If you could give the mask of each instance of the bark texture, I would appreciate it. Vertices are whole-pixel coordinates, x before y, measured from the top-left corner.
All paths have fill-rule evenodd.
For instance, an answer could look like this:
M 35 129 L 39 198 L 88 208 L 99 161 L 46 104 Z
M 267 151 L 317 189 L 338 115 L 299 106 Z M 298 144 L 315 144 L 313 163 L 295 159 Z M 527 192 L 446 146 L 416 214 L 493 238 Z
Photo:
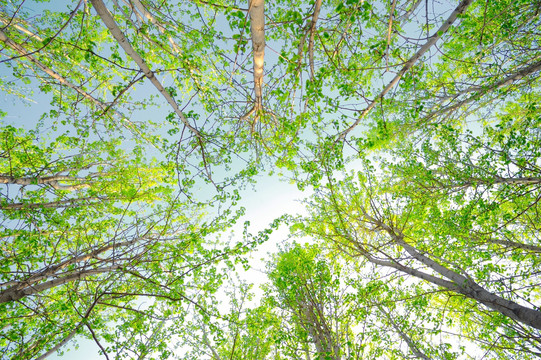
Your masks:
M 382 221 L 371 216 L 365 211 L 363 211 L 366 222 L 374 225 L 385 231 L 390 237 L 392 242 L 404 249 L 406 253 L 414 259 L 441 276 L 441 278 L 418 270 L 410 266 L 403 265 L 397 260 L 392 259 L 388 261 L 377 259 L 370 255 L 368 251 L 355 241 L 363 256 L 369 261 L 379 265 L 391 267 L 411 275 L 427 281 L 451 291 L 458 293 L 475 300 L 491 309 L 496 311 L 516 321 L 541 330 L 541 311 L 535 310 L 519 304 L 513 301 L 506 299 L 487 290 L 478 284 L 466 273 L 460 273 L 432 259 L 429 255 L 422 252 L 404 240 L 404 236 L 399 230 L 395 229 Z
M 264 6 L 264 0 L 250 0 L 249 13 L 251 24 L 250 28 L 253 50 L 253 67 L 254 87 L 255 99 L 254 110 L 258 111 L 262 109 L 262 101 L 263 97 L 262 92 L 264 69 L 265 41 L 265 29 Z
M 52 288 L 91 276 L 105 273 L 109 273 L 120 268 L 120 265 L 114 265 L 107 267 L 80 271 L 66 276 L 57 278 L 43 283 L 25 287 L 21 289 L 19 286 L 14 286 L 0 292 L 0 303 L 4 303 L 13 301 L 17 301 L 27 296 L 33 295 Z

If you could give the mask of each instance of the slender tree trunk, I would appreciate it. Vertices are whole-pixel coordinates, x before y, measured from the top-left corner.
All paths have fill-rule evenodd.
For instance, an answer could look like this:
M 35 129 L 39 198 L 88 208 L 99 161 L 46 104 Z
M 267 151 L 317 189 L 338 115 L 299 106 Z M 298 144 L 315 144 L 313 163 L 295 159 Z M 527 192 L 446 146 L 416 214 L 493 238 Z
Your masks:
M 333 335 L 325 321 L 324 313 L 318 309 L 317 312 L 319 316 L 316 313 L 315 308 L 321 305 L 310 302 L 302 302 L 300 312 L 303 318 L 303 322 L 315 344 L 317 353 L 319 354 L 321 358 L 336 360 L 340 360 L 339 348 L 333 339 Z
M 422 352 L 411 338 L 403 331 L 399 327 L 387 311 L 385 311 L 381 306 L 377 306 L 384 314 L 395 330 L 399 335 L 406 343 L 411 351 L 417 358 L 425 360 L 430 360 L 430 358 Z
M 407 22 L 410 18 L 410 17 L 415 11 L 423 0 L 414 0 L 414 2 L 411 7 L 410 10 L 405 13 L 396 19 L 397 21 L 402 22 Z
M 427 281 L 433 284 L 447 289 L 473 299 L 493 310 L 494 310 L 516 321 L 532 327 L 541 330 L 541 311 L 535 310 L 518 304 L 488 291 L 475 282 L 472 278 L 467 275 L 463 275 L 442 265 L 406 242 L 402 233 L 384 222 L 369 215 L 364 208 L 362 212 L 366 222 L 372 224 L 388 233 L 394 243 L 404 249 L 411 257 L 442 276 L 442 278 L 417 270 L 410 266 L 406 266 L 393 259 L 385 260 L 378 259 L 372 256 L 368 250 L 361 244 L 350 238 L 350 241 L 355 244 L 359 253 L 369 261 L 375 264 L 393 268 L 413 276 Z
M 93 204 L 99 201 L 104 201 L 107 199 L 101 199 L 98 197 L 82 197 L 84 198 L 79 198 L 49 202 L 39 203 L 14 203 L 2 205 L 0 203 L 0 210 L 5 211 L 13 210 L 30 209 L 51 208 L 55 209 L 76 207 L 77 206 L 86 206 L 90 204 Z
M 315 68 L 314 61 L 314 42 L 316 29 L 316 25 L 319 17 L 320 9 L 321 11 L 322 0 L 316 0 L 315 7 L 310 26 L 309 50 L 309 56 L 310 74 L 313 79 L 315 72 L 314 66 Z
M 26 58 L 31 62 L 35 64 L 38 68 L 62 84 L 74 90 L 85 98 L 89 100 L 96 105 L 102 109 L 105 109 L 107 106 L 83 90 L 79 87 L 73 84 L 67 80 L 62 76 L 40 62 L 33 56 L 26 51 L 22 46 L 16 43 L 12 40 L 0 29 L 0 41 L 4 42 L 10 48 Z
M 366 254 L 362 254 L 366 259 L 374 264 L 393 268 L 446 289 L 453 292 L 458 293 L 475 300 L 491 309 L 496 311 L 512 319 L 537 329 L 541 330 L 541 312 L 518 304 L 512 301 L 503 298 L 490 292 L 471 280 L 447 268 L 427 257 L 410 247 L 408 252 L 416 259 L 450 280 L 448 280 L 405 266 L 395 261 L 387 261 L 375 258 Z
M 67 259 L 55 265 L 52 265 L 30 276 L 24 280 L 16 281 L 10 281 L 0 284 L 1 287 L 11 287 L 15 289 L 21 289 L 32 286 L 36 283 L 44 280 L 55 275 L 59 271 L 64 269 L 70 265 L 83 262 L 86 262 L 92 259 L 97 259 L 102 254 L 113 249 L 120 249 L 134 244 L 142 240 L 140 237 L 132 240 L 118 243 L 113 243 L 106 245 L 87 253 Z M 114 259 L 110 260 L 114 262 Z
M 164 87 L 158 79 L 145 61 L 135 49 L 131 45 L 119 27 L 111 14 L 105 5 L 102 0 L 90 0 L 95 10 L 118 43 L 124 50 L 127 55 L 134 60 L 144 74 L 166 100 L 186 127 L 197 137 L 201 137 L 199 131 L 193 127 L 183 113 L 175 100 Z
M 254 107 L 256 112 L 262 110 L 262 100 L 263 98 L 262 91 L 264 68 L 265 40 L 265 29 L 264 6 L 264 0 L 250 0 L 249 9 L 249 13 L 251 24 L 250 28 L 253 50 L 253 70 L 255 101 Z
M 487 86 L 478 86 L 480 85 L 472 86 L 459 92 L 459 93 L 441 98 L 440 102 L 441 101 L 457 98 L 457 97 L 468 93 L 477 92 L 487 93 L 498 89 L 502 87 L 510 85 L 515 82 L 523 78 L 540 70 L 541 68 L 541 60 L 534 63 L 521 69 L 501 80 L 491 85 Z
M 31 185 L 48 185 L 52 187 L 57 190 L 66 190 L 71 191 L 79 189 L 84 188 L 90 187 L 90 185 L 82 182 L 88 181 L 88 179 L 77 177 L 64 176 L 60 175 L 58 176 L 36 177 L 17 177 L 2 175 L 0 175 L 0 184 L 13 184 L 26 186 Z M 59 183 L 60 181 L 77 182 L 81 183 L 74 185 L 63 185 Z
M 84 271 L 82 271 L 39 284 L 19 289 L 19 286 L 14 286 L 5 290 L 0 293 L 0 303 L 4 303 L 8 302 L 17 301 L 27 296 L 31 295 L 74 281 L 83 279 L 89 276 L 112 272 L 120 267 L 120 265 L 113 265 L 105 268 L 91 269 Z
M 42 355 L 37 358 L 36 360 L 44 360 L 50 356 L 55 353 L 63 346 L 71 340 L 76 334 L 79 328 L 81 327 L 82 323 L 80 323 L 77 327 L 70 332 L 66 337 L 52 348 Z
M 135 6 L 140 13 L 146 18 L 154 25 L 158 27 L 159 31 L 163 34 L 165 34 L 166 30 L 164 26 L 158 21 L 155 18 L 144 6 L 139 0 L 130 0 Z M 176 54 L 179 55 L 181 54 L 181 50 L 180 48 L 176 43 L 171 36 L 168 36 L 168 40 Z
M 396 235 L 392 235 L 396 243 L 401 246 L 415 259 L 451 281 L 454 286 L 443 286 L 448 289 L 462 294 L 477 301 L 486 306 L 496 311 L 517 321 L 541 330 L 541 312 L 518 304 L 494 294 L 488 291 L 476 283 L 471 279 L 454 271 L 449 269 L 421 253 L 415 248 Z
M 433 111 L 423 118 L 424 122 L 438 116 L 456 110 L 465 105 L 478 100 L 480 96 L 484 95 L 499 89 L 505 86 L 511 85 L 512 83 L 541 70 L 541 61 L 538 61 L 526 67 L 493 84 L 486 86 L 477 86 L 469 88 L 452 97 L 444 98 L 442 101 L 452 98 L 455 98 L 463 94 L 474 92 L 475 94 L 455 104 L 447 106 L 438 110 Z

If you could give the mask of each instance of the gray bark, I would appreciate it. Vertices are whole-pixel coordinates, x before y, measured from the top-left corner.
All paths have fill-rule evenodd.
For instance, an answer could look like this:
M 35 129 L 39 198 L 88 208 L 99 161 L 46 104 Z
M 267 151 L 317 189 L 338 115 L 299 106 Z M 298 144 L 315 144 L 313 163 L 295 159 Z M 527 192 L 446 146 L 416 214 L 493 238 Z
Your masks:
M 66 190 L 71 191 L 84 188 L 91 186 L 83 182 L 88 181 L 86 178 L 74 177 L 60 175 L 56 176 L 36 177 L 16 177 L 4 175 L 0 175 L 0 184 L 13 184 L 26 186 L 31 185 L 48 185 L 57 190 Z M 82 182 L 75 185 L 63 185 L 59 183 L 60 181 L 77 182 Z
M 101 199 L 98 197 L 82 197 L 84 198 L 79 198 L 63 200 L 49 202 L 37 203 L 15 203 L 0 205 L 0 210 L 4 211 L 9 210 L 33 209 L 48 208 L 60 209 L 61 208 L 68 208 L 80 206 L 86 206 L 94 203 L 100 200 L 104 201 L 106 199 Z
M 475 300 L 491 309 L 496 311 L 516 321 L 541 330 L 541 311 L 535 310 L 518 304 L 488 291 L 482 287 L 466 274 L 461 274 L 442 265 L 406 242 L 402 233 L 394 228 L 371 216 L 363 208 L 363 215 L 367 222 L 372 224 L 388 233 L 394 243 L 402 248 L 414 259 L 442 276 L 443 278 L 429 274 L 401 264 L 394 259 L 386 260 L 377 259 L 353 239 L 351 239 L 357 246 L 359 253 L 372 263 L 379 265 L 393 268 L 454 292 L 458 293 Z

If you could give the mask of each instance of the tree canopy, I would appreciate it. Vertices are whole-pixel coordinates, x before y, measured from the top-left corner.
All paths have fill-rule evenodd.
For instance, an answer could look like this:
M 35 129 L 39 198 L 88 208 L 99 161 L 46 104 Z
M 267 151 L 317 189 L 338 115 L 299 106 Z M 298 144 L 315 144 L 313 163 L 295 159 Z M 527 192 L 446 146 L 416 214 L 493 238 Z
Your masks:
M 77 344 L 90 343 L 104 359 L 527 359 L 541 357 L 541 2 L 529 0 L 480 1 L 360 0 L 337 1 L 107 0 L 0 0 L 0 89 L 5 97 L 0 113 L 0 355 L 6 359 L 42 359 L 77 354 Z M 253 229 L 244 206 L 249 189 L 266 176 L 278 176 L 295 186 L 306 210 L 303 214 L 289 214 L 288 208 L 266 228 Z M 243 276 L 255 263 L 253 257 L 263 244 L 275 249 L 267 258 L 261 288 Z M 278 238 L 275 229 L 289 227 L 289 235 Z

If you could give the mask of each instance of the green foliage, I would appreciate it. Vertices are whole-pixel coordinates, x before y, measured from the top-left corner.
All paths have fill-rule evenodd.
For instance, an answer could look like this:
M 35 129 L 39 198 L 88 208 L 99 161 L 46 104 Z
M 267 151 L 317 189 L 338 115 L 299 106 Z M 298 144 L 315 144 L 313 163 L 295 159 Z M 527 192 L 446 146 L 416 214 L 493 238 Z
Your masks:
M 539 1 L 521 0 L 440 2 L 407 1 L 266 1 L 265 6 L 265 56 L 262 103 L 256 107 L 249 4 L 223 1 L 111 1 L 104 4 L 113 21 L 97 11 L 102 0 L 61 2 L 0 0 L 0 90 L 7 100 L 0 113 L 0 344 L 2 359 L 30 359 L 66 351 L 79 339 L 89 339 L 105 358 L 320 359 L 391 359 L 534 358 L 539 356 L 540 254 L 541 128 Z M 281 216 L 267 228 L 250 235 L 247 222 L 241 240 L 223 235 L 244 215 L 242 191 L 266 173 L 279 173 L 307 194 L 308 216 Z M 260 291 L 236 276 L 251 267 L 249 252 L 276 241 L 274 229 L 288 223 L 293 239 L 267 259 L 267 282 Z

